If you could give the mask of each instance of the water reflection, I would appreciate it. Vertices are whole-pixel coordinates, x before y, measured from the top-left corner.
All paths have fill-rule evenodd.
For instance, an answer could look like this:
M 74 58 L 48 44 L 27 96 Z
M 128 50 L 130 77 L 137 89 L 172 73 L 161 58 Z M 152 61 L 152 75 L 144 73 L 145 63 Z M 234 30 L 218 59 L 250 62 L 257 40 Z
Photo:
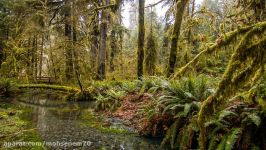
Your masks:
M 148 139 L 131 134 L 120 134 L 104 133 L 92 127 L 85 126 L 81 124 L 82 120 L 82 115 L 89 115 L 85 113 L 93 112 L 92 107 L 93 103 L 62 103 L 62 100 L 59 104 L 58 100 L 46 98 L 42 96 L 24 96 L 22 101 L 24 102 L 18 105 L 23 105 L 32 109 L 32 111 L 30 115 L 31 119 L 38 130 L 38 131 L 44 140 L 45 141 L 50 144 L 54 144 L 58 147 L 49 146 L 48 149 L 63 149 L 94 150 L 98 149 L 123 150 L 123 149 L 130 150 L 159 150 L 159 141 L 155 139 Z M 67 144 L 76 144 L 75 146 L 71 145 L 66 145 L 65 141 L 70 143 Z M 82 142 L 85 141 L 81 146 L 80 144 L 75 142 Z M 31 103 L 24 103 L 29 102 Z M 49 143 L 54 142 L 56 143 Z

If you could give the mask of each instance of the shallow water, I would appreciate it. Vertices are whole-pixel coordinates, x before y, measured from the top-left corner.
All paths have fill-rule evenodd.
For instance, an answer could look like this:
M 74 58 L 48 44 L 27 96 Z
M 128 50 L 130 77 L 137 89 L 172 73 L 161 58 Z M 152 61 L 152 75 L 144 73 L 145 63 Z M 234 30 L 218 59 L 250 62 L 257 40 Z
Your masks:
M 92 150 L 102 149 L 113 150 L 159 150 L 160 139 L 151 138 L 147 138 L 141 137 L 136 134 L 132 133 L 128 133 L 124 134 L 116 133 L 104 132 L 90 125 L 90 121 L 84 119 L 84 116 L 93 116 L 92 119 L 98 117 L 93 110 L 93 103 L 91 102 L 68 103 L 64 102 L 56 97 L 50 96 L 43 96 L 34 95 L 36 96 L 28 95 L 29 96 L 24 95 L 16 100 L 16 104 L 21 106 L 30 108 L 33 111 L 29 111 L 27 114 L 23 114 L 25 118 L 29 118 L 37 129 L 38 132 L 46 143 L 46 146 L 50 149 L 65 149 Z M 91 120 L 93 125 L 96 121 Z M 105 123 L 103 122 L 99 122 L 100 125 Z M 120 124 L 116 122 L 117 126 Z

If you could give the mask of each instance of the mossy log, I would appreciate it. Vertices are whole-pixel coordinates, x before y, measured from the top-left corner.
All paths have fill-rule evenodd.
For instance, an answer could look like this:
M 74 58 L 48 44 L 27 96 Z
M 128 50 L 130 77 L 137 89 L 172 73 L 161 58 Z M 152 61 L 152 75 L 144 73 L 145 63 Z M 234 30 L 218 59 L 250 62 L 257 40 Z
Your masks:
M 17 88 L 22 89 L 48 89 L 63 92 L 67 93 L 66 100 L 71 101 L 89 101 L 93 100 L 93 97 L 91 92 L 86 90 L 81 91 L 80 89 L 74 87 L 62 86 L 56 85 L 38 84 L 21 84 L 17 86 L 19 87 Z
M 73 87 L 63 86 L 55 85 L 39 84 L 22 84 L 18 85 L 18 88 L 21 89 L 31 88 L 36 89 L 49 89 L 58 91 L 72 93 L 76 93 L 80 92 L 80 89 Z
M 178 72 L 171 78 L 173 79 L 180 78 L 189 67 L 190 66 L 196 63 L 199 59 L 199 58 L 205 54 L 210 54 L 218 50 L 224 46 L 226 46 L 234 42 L 235 42 L 236 37 L 241 36 L 242 36 L 246 33 L 253 29 L 259 29 L 261 32 L 262 33 L 265 31 L 266 27 L 266 21 L 262 22 L 260 22 L 254 25 L 246 27 L 241 28 L 227 33 L 223 35 L 219 41 L 221 42 L 212 45 L 203 50 L 198 54 L 189 62 L 184 66 L 180 68 Z

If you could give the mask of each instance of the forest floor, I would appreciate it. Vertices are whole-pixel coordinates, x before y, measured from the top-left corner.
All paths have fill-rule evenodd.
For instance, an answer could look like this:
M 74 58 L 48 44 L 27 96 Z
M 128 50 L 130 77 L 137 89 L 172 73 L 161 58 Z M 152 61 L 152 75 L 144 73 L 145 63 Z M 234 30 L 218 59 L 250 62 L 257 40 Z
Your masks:
M 168 127 L 167 127 L 170 123 L 172 121 L 169 117 L 165 116 L 158 115 L 157 117 L 148 118 L 143 115 L 145 113 L 150 110 L 146 110 L 145 108 L 153 107 L 154 103 L 154 102 L 150 97 L 149 93 L 130 93 L 132 94 L 127 94 L 121 101 L 121 106 L 119 107 L 114 111 L 108 110 L 104 110 L 97 113 L 103 114 L 109 117 L 116 118 L 118 118 L 122 120 L 123 124 L 131 128 L 135 131 L 144 136 L 153 136 L 151 137 L 161 136 L 167 131 Z M 154 128 L 159 128 L 161 126 L 153 126 L 154 124 L 158 124 L 160 121 L 162 124 L 161 129 L 161 133 L 151 133 L 151 131 L 159 131 Z

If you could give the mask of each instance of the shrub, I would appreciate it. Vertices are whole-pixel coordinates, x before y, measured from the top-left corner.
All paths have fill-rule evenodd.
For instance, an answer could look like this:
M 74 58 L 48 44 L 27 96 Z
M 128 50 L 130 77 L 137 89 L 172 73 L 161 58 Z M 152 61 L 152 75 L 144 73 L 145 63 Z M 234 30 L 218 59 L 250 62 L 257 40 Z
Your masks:
M 16 84 L 10 79 L 7 79 L 4 78 L 0 79 L 0 96 L 4 96 L 8 97 L 13 95 L 17 92 L 17 88 L 18 89 Z
M 121 101 L 125 94 L 123 91 L 119 91 L 109 90 L 104 93 L 105 94 L 100 94 L 100 93 L 95 97 L 94 97 L 96 100 L 96 110 L 106 110 L 110 109 L 112 111 L 116 109 L 117 107 L 121 106 Z

